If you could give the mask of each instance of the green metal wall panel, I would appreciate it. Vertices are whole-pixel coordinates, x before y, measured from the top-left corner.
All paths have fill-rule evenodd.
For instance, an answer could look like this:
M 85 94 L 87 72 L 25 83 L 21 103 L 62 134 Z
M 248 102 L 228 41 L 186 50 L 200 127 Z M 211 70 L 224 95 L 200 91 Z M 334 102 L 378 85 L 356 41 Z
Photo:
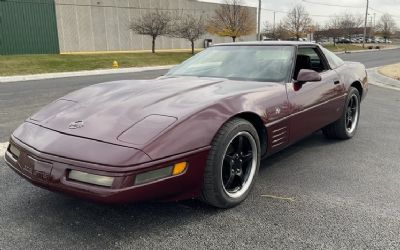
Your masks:
M 52 54 L 59 53 L 59 47 L 54 0 L 0 0 L 0 55 L 21 54 Z

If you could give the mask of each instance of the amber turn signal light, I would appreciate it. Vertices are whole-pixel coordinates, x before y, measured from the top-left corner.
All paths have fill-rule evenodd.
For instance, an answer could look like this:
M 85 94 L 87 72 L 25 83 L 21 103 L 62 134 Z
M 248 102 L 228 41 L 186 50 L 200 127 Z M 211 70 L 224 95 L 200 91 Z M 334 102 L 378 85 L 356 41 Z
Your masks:
M 162 179 L 183 174 L 186 171 L 188 164 L 187 162 L 181 162 L 171 166 L 154 170 L 153 170 L 138 174 L 135 178 L 135 185 L 139 185 L 148 183 Z
M 187 162 L 183 162 L 175 164 L 173 168 L 173 172 L 172 175 L 174 176 L 179 175 L 185 172 L 187 168 Z

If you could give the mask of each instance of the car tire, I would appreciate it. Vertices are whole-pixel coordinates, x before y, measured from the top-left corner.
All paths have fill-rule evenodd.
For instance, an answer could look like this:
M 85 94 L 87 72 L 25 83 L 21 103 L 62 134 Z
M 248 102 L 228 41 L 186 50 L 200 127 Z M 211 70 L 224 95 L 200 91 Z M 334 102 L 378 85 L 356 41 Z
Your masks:
M 352 138 L 356 133 L 358 125 L 360 114 L 360 101 L 361 101 L 359 93 L 357 89 L 353 87 L 350 87 L 349 92 L 346 99 L 345 104 L 342 115 L 341 115 L 340 119 L 322 129 L 323 133 L 327 138 L 332 139 L 343 139 L 343 140 Z
M 260 142 L 258 134 L 253 125 L 244 119 L 236 118 L 225 123 L 216 134 L 212 142 L 204 174 L 204 180 L 202 190 L 201 200 L 215 207 L 222 208 L 230 208 L 236 206 L 246 199 L 254 184 L 259 169 L 260 161 Z

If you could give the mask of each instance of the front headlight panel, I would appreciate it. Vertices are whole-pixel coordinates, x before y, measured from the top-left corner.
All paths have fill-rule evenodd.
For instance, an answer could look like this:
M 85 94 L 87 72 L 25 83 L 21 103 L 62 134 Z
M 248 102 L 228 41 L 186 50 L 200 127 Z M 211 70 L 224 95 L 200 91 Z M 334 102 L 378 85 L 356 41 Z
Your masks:
M 71 181 L 72 180 L 88 184 L 91 184 L 104 187 L 111 187 L 113 183 L 115 178 L 113 177 L 105 176 L 90 174 L 88 173 L 75 170 L 71 170 L 69 173 L 68 177 Z

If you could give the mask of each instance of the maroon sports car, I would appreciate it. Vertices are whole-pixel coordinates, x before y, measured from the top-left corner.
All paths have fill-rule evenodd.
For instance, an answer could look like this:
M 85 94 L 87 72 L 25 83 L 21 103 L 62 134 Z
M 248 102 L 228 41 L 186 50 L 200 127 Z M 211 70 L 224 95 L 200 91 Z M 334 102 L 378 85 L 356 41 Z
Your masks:
M 37 186 L 96 201 L 115 203 L 148 200 L 174 200 L 198 198 L 214 206 L 224 208 L 235 206 L 245 199 L 255 182 L 261 159 L 283 149 L 320 129 L 328 138 L 349 139 L 355 135 L 359 118 L 361 101 L 367 94 L 367 75 L 363 65 L 352 62 L 344 62 L 334 54 L 316 44 L 293 42 L 255 42 L 217 45 L 205 50 L 173 69 L 163 77 L 153 80 L 108 82 L 87 87 L 56 100 L 28 119 L 12 134 L 5 160 L 14 171 Z

